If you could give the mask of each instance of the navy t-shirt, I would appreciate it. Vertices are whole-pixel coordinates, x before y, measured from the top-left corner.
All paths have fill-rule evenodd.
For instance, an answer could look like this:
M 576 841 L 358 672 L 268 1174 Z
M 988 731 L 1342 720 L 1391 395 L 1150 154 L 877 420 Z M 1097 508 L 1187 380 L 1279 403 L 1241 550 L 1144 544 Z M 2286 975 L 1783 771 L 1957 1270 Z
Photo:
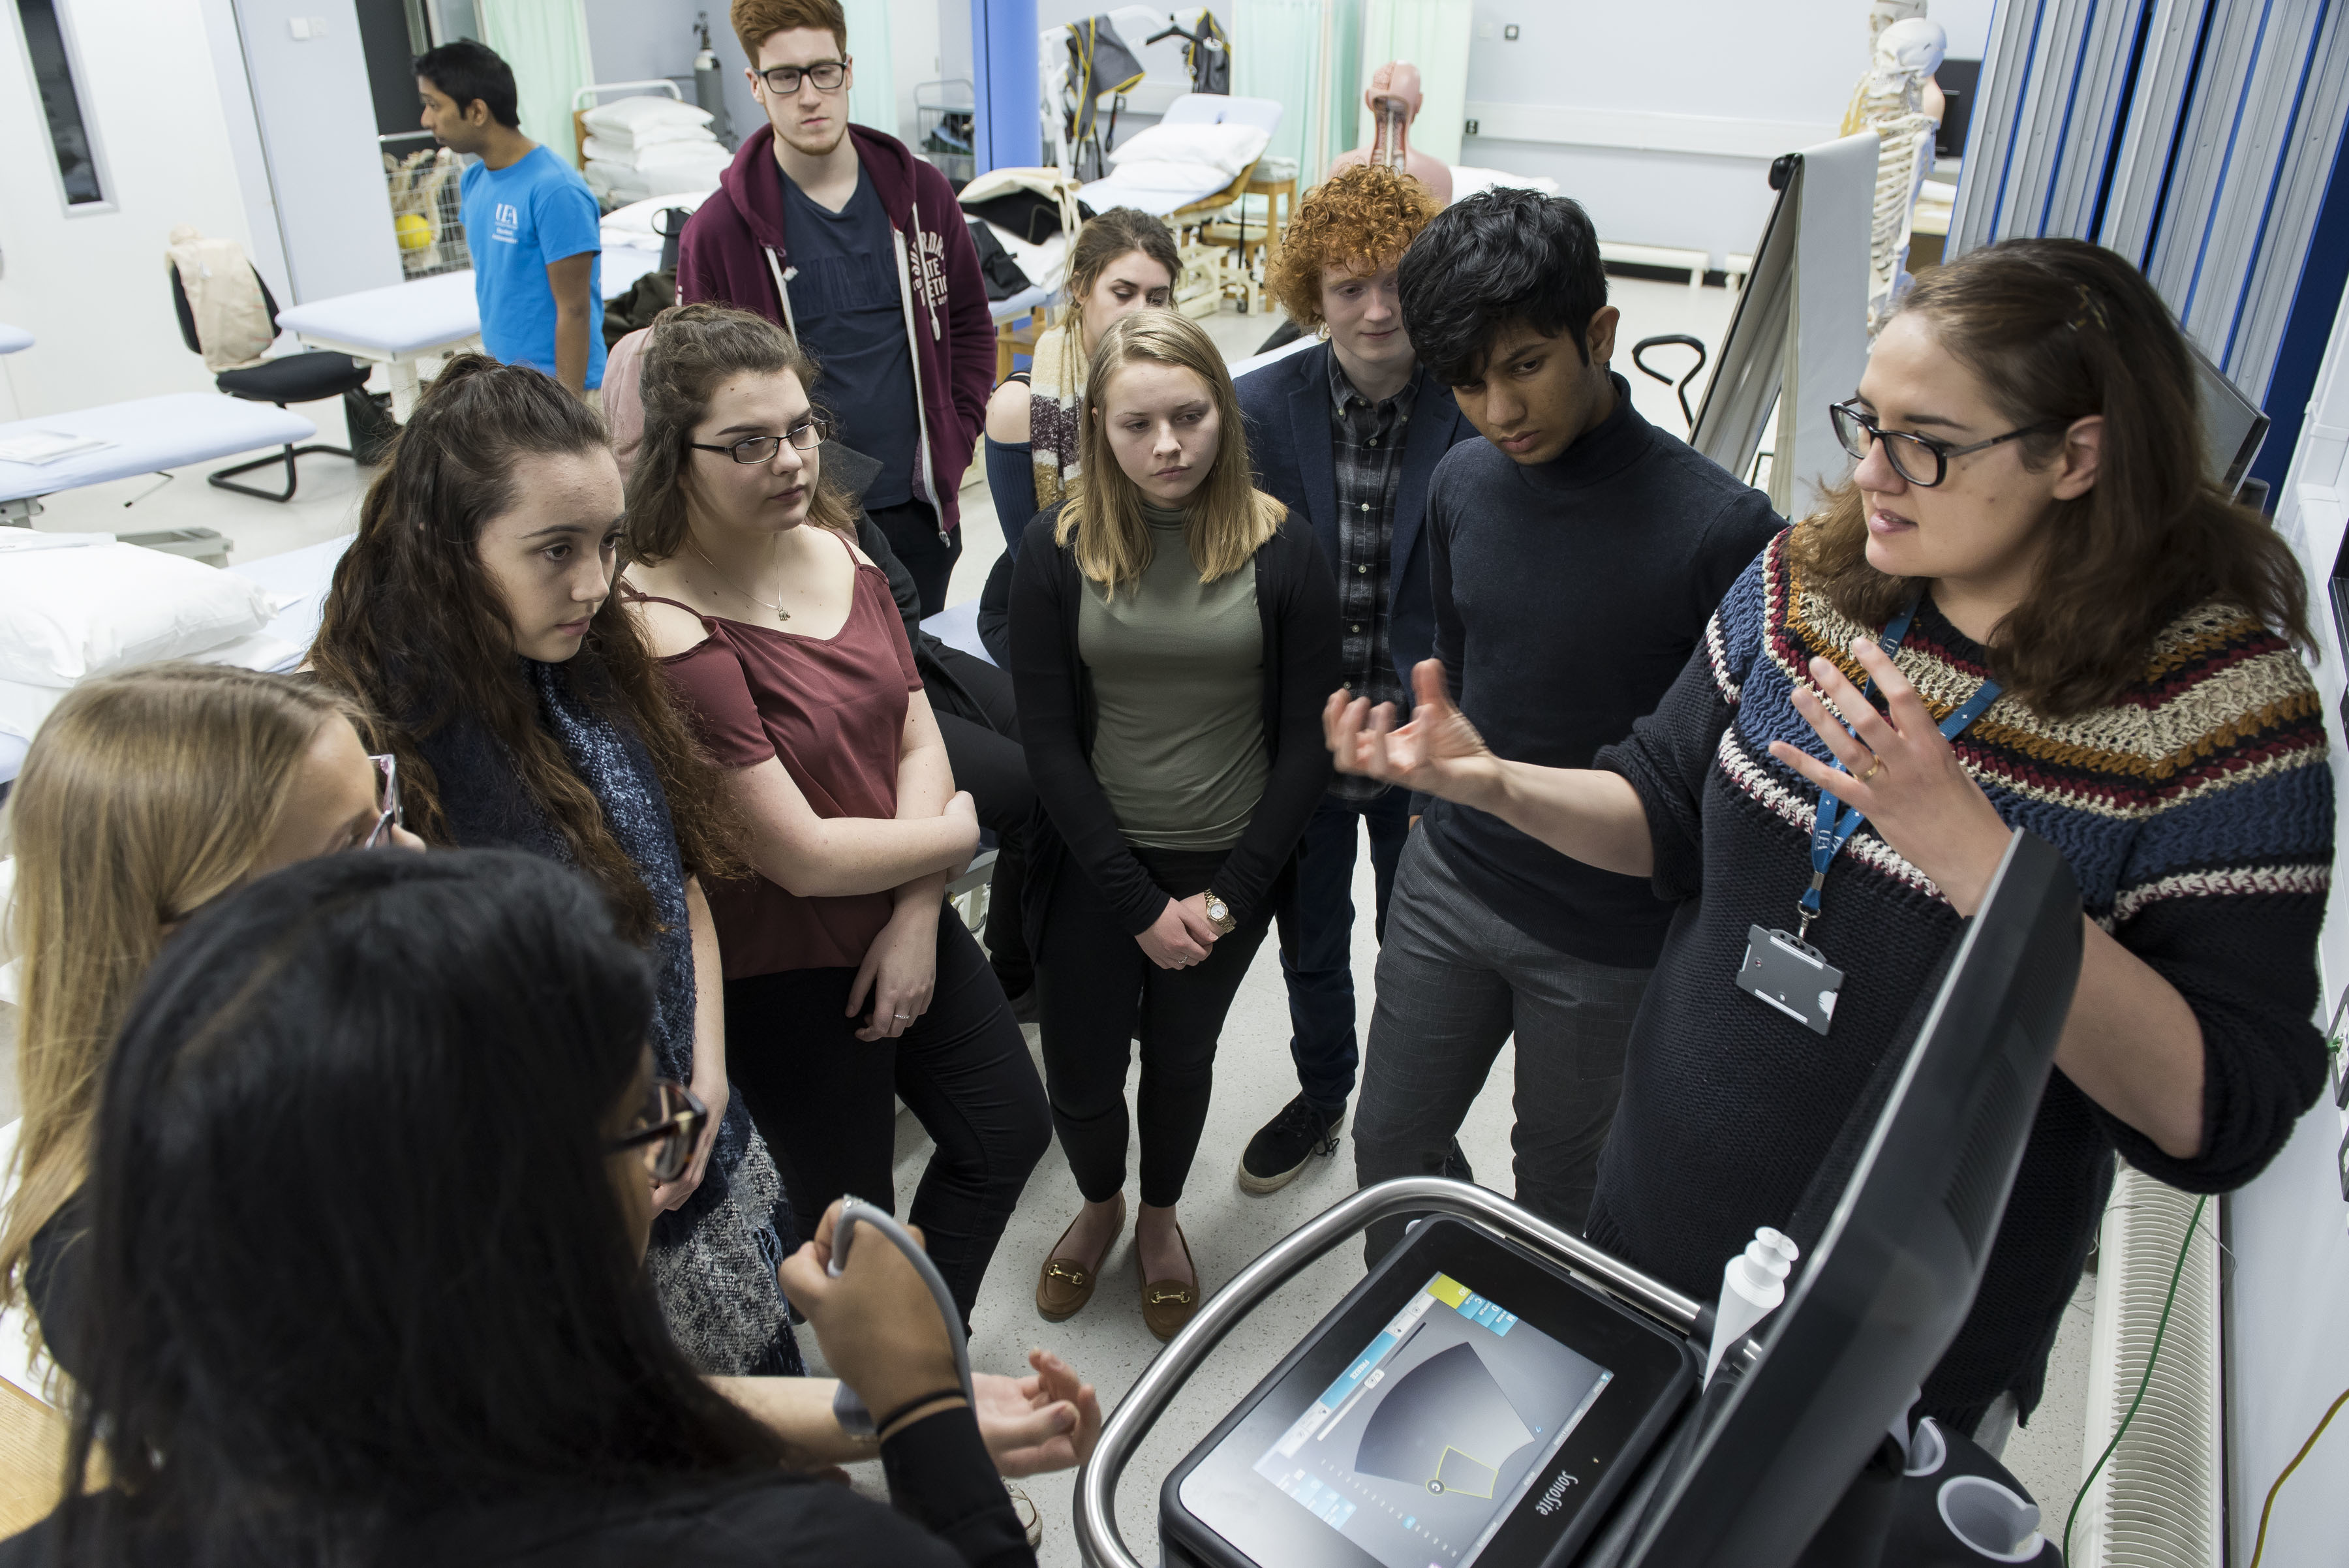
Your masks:
M 891 225 L 874 187 L 860 165 L 855 192 L 838 213 L 808 198 L 780 168 L 791 274 L 788 284 L 792 317 L 802 342 L 822 372 L 812 400 L 838 421 L 833 438 L 881 463 L 881 472 L 862 499 L 869 510 L 909 502 L 919 446 L 918 406 Z

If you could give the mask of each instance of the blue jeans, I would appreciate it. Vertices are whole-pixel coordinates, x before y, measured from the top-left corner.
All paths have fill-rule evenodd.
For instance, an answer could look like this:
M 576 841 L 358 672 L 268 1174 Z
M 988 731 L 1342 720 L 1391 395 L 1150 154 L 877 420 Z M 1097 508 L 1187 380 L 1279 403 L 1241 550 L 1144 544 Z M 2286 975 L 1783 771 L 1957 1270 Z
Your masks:
M 1376 898 L 1374 930 L 1383 942 L 1390 898 L 1409 826 L 1410 792 L 1392 787 L 1372 799 L 1357 801 L 1324 794 L 1299 842 L 1295 904 L 1280 910 L 1280 950 L 1292 1021 L 1291 1052 L 1304 1098 L 1329 1115 L 1342 1111 L 1354 1089 L 1359 1059 L 1350 946 L 1355 913 L 1351 889 L 1361 823 L 1368 826 Z

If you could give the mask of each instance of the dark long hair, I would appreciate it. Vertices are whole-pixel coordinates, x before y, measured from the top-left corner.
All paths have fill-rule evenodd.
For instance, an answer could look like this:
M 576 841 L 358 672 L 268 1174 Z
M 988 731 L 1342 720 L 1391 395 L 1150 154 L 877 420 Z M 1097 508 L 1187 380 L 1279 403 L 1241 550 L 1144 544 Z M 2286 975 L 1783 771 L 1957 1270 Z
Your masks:
M 2263 516 L 2224 495 L 2206 470 L 2194 361 L 2174 317 L 2141 273 L 2116 253 L 2079 240 L 2057 238 L 2005 240 L 1923 274 L 1896 314 L 1921 316 L 1938 343 L 1973 373 L 2013 428 L 2046 423 L 2046 431 L 2018 443 L 2033 467 L 2056 461 L 2071 421 L 2101 413 L 2104 428 L 2095 484 L 2080 498 L 2058 503 L 2041 526 L 2051 538 L 2028 597 L 2000 624 L 1991 651 L 2001 682 L 2039 713 L 2063 719 L 2106 705 L 2146 677 L 2158 636 L 2181 612 L 2211 599 L 2235 606 L 2304 649 L 2312 649 L 2304 586 L 2293 556 Z M 1898 609 L 1909 586 L 1868 564 L 1865 501 L 1848 478 L 1795 531 L 1789 544 L 1796 574 L 1853 622 L 1878 628 Z
M 424 1512 L 534 1494 L 628 1490 L 771 1471 L 782 1455 L 775 1438 L 701 1382 L 670 1341 L 627 1230 L 605 1150 L 614 1112 L 640 1069 L 655 993 L 647 959 L 618 936 L 595 887 L 572 870 L 520 852 L 374 852 L 321 857 L 264 877 L 198 913 L 164 949 L 126 1020 L 105 1085 L 92 1164 L 86 1373 L 73 1407 L 68 1496 L 101 1439 L 119 1506 L 92 1511 L 85 1561 L 264 1562 L 374 1561 L 367 1543 Z
M 651 896 L 606 823 L 599 802 L 537 719 L 537 699 L 518 665 L 504 603 L 477 556 L 482 527 L 513 504 L 513 459 L 604 451 L 608 443 L 599 419 L 543 372 L 466 354 L 455 358 L 422 398 L 364 500 L 357 539 L 336 567 L 311 659 L 319 677 L 358 696 L 382 716 L 385 746 L 398 755 L 408 825 L 436 844 L 451 842 L 435 777 L 418 743 L 460 717 L 481 722 L 512 759 L 524 789 L 569 844 L 577 861 L 604 888 L 632 938 L 647 940 L 657 925 Z M 719 876 L 740 868 L 716 773 L 680 715 L 637 625 L 615 591 L 595 612 L 581 652 L 571 662 L 579 693 L 630 724 L 648 749 L 664 786 L 685 867 Z
M 721 379 L 730 375 L 792 373 L 812 399 L 819 369 L 782 329 L 762 317 L 720 305 L 698 303 L 664 309 L 655 319 L 642 354 L 639 389 L 643 406 L 643 437 L 626 486 L 626 552 L 630 559 L 657 564 L 684 550 L 689 539 L 688 498 L 691 481 L 693 429 L 700 422 Z M 856 510 L 819 465 L 807 521 L 854 539 Z

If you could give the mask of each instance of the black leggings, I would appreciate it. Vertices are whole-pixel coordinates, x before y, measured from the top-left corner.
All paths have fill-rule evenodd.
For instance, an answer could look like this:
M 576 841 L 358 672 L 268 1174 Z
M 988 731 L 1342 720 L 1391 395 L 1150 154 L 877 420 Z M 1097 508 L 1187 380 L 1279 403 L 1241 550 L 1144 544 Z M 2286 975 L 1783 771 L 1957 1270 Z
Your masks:
M 1023 1037 L 975 940 L 949 909 L 940 917 L 936 986 L 930 1007 L 896 1040 L 860 1041 L 854 1034 L 861 1021 L 843 1013 L 856 971 L 843 967 L 791 971 L 727 981 L 725 989 L 730 1075 L 786 1177 L 801 1234 L 811 1237 L 830 1201 L 849 1193 L 895 1211 L 893 1093 L 911 1108 L 936 1145 L 909 1212 L 968 1321 L 989 1261 L 1029 1176 L 1050 1143 L 1049 1108 Z
M 991 964 L 1007 995 L 1016 997 L 1030 989 L 1035 971 L 1022 928 L 1021 909 L 1025 877 L 1027 830 L 1038 803 L 1019 732 L 1010 679 L 1007 672 L 956 649 L 933 647 L 924 657 L 936 659 L 948 682 L 926 681 L 957 786 L 972 794 L 981 825 L 997 836 L 998 857 L 991 875 L 985 942 Z
M 1269 906 L 1216 943 L 1206 961 L 1190 969 L 1161 970 L 1124 929 L 1082 871 L 1070 864 L 1057 877 L 1038 956 L 1040 1021 L 1053 1121 L 1081 1192 L 1089 1202 L 1105 1202 L 1123 1187 L 1129 1124 L 1124 1088 L 1133 1040 L 1141 1042 L 1142 1073 L 1139 1092 L 1141 1201 L 1154 1207 L 1174 1206 L 1180 1197 L 1206 1120 L 1216 1042 L 1228 1009 L 1269 924 Z M 1135 849 L 1154 880 L 1171 898 L 1186 898 L 1207 888 L 1226 853 Z

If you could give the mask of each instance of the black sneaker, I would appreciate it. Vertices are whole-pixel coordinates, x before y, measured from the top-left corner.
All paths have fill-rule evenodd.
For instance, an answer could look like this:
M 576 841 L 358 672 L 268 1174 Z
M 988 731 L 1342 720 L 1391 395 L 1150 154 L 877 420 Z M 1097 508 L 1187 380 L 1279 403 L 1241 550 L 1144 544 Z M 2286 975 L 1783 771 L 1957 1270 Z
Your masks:
M 1342 1106 L 1333 1116 L 1310 1105 L 1301 1096 L 1293 1099 L 1276 1117 L 1255 1135 L 1245 1151 L 1237 1178 L 1242 1189 L 1261 1196 L 1277 1191 L 1295 1179 L 1312 1157 L 1332 1157 L 1339 1145 L 1337 1132 L 1345 1116 Z

